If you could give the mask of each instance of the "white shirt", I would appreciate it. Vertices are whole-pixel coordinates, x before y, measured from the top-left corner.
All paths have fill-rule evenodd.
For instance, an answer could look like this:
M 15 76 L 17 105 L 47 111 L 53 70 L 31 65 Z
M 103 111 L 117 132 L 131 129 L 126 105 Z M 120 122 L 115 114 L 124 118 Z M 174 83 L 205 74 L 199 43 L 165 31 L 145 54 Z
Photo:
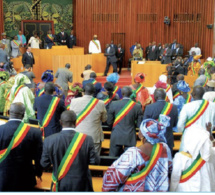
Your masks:
M 101 53 L 101 48 L 100 41 L 98 40 L 93 40 L 98 44 L 99 48 L 99 50 L 93 41 L 91 40 L 89 44 L 89 53 Z
M 192 55 L 193 50 L 196 54 L 197 55 L 201 55 L 201 49 L 198 47 L 192 47 L 189 52 L 190 55 Z
M 62 128 L 62 131 L 67 130 L 71 130 L 76 131 L 74 128 L 70 127 L 66 128 Z
M 30 42 L 27 42 L 31 44 L 31 48 L 38 48 L 39 50 L 39 40 L 36 38 L 32 36 L 29 41 Z

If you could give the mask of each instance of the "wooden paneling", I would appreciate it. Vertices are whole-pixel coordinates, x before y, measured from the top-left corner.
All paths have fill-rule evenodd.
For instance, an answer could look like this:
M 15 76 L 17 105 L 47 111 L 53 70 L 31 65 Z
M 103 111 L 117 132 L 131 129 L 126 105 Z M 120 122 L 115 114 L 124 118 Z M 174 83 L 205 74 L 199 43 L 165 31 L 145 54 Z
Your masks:
M 3 10 L 3 0 L 0 0 L 0 39 L 1 37 L 2 39 L 1 34 L 4 30 L 4 23 Z
M 137 41 L 145 48 L 149 42 L 154 41 L 158 43 L 170 43 L 175 39 L 184 46 L 184 55 L 197 41 L 202 50 L 203 58 L 205 58 L 212 55 L 213 41 L 213 29 L 208 29 L 205 25 L 214 23 L 214 0 L 135 0 L 74 0 L 74 27 L 77 38 L 77 45 L 81 46 L 85 48 L 85 53 L 87 53 L 89 42 L 92 38 L 93 34 L 97 34 L 101 43 L 102 51 L 104 51 L 106 43 L 110 43 L 113 33 L 125 33 L 125 55 L 126 63 L 130 56 L 129 48 Z M 164 17 L 167 16 L 172 20 L 170 26 L 164 24 Z

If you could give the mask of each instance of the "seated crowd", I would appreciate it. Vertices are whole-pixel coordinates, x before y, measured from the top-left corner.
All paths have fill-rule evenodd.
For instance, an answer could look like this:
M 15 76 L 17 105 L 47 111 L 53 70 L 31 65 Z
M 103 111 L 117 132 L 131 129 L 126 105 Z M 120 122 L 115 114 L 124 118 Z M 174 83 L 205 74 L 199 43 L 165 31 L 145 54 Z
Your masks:
M 215 126 L 215 74 L 214 65 L 209 61 L 198 69 L 199 78 L 195 82 L 194 86 L 190 86 L 185 82 L 183 74 L 177 74 L 176 81 L 173 85 L 168 84 L 166 75 L 161 75 L 150 90 L 143 85 L 146 76 L 142 73 L 138 73 L 134 79 L 134 84 L 120 88 L 117 84 L 119 77 L 118 73 L 113 73 L 106 77 L 107 81 L 103 86 L 96 79 L 96 74 L 88 64 L 82 75 L 84 79 L 83 83 L 75 83 L 69 87 L 68 82 L 73 83 L 72 75 L 67 72 L 71 65 L 66 64 L 65 70 L 58 70 L 54 76 L 58 79 L 54 82 L 53 70 L 48 70 L 43 73 L 40 82 L 36 84 L 32 81 L 34 77 L 30 66 L 25 65 L 25 71 L 14 76 L 3 70 L 0 71 L 0 114 L 10 118 L 5 124 L 0 125 L 0 185 L 0 191 L 34 191 L 37 176 L 40 180 L 44 171 L 48 169 L 52 171 L 52 183 L 50 187 L 51 191 L 93 191 L 92 178 L 88 165 L 99 165 L 102 152 L 102 143 L 104 139 L 104 132 L 102 128 L 106 127 L 111 131 L 109 151 L 109 156 L 118 158 L 107 170 L 103 177 L 102 191 L 157 192 L 175 191 L 173 192 L 215 191 L 214 181 L 215 177 L 215 141 L 212 134 Z M 183 133 L 179 150 L 175 155 L 174 146 L 174 137 L 173 132 Z M 62 81 L 62 75 L 68 74 L 68 81 Z M 38 125 L 30 124 L 37 119 Z M 137 135 L 136 128 L 138 132 L 139 145 L 137 145 Z M 195 63 L 199 63 L 197 57 Z

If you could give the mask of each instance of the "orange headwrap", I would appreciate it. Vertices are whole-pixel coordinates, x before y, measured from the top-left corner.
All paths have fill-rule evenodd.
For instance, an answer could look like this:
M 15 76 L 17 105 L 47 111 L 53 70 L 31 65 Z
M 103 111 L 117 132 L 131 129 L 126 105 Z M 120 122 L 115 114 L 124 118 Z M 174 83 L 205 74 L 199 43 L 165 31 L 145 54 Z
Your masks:
M 145 81 L 145 75 L 142 73 L 137 73 L 134 79 L 136 81 L 134 82 L 141 83 Z

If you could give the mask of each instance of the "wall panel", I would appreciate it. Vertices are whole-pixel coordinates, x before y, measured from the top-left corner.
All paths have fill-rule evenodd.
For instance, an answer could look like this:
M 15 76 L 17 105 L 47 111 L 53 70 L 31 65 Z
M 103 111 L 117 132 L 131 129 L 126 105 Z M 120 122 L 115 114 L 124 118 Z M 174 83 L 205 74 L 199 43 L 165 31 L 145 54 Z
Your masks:
M 1 34 L 4 30 L 4 26 L 3 15 L 3 0 L 0 0 L 0 39 L 1 37 L 2 39 Z
M 74 3 L 74 28 L 76 32 L 77 40 L 77 44 L 85 48 L 87 54 L 89 41 L 92 39 L 93 34 L 97 34 L 101 43 L 102 51 L 104 51 L 106 43 L 110 43 L 112 33 L 125 33 L 125 46 L 126 54 L 125 53 L 126 62 L 130 57 L 129 49 L 137 40 L 145 48 L 149 42 L 154 41 L 163 43 L 170 43 L 175 39 L 184 46 L 184 55 L 197 42 L 199 43 L 204 58 L 212 55 L 213 41 L 213 29 L 207 29 L 206 24 L 214 24 L 214 0 L 136 0 L 75 0 Z M 164 25 L 164 16 L 168 16 L 171 20 L 171 26 Z

